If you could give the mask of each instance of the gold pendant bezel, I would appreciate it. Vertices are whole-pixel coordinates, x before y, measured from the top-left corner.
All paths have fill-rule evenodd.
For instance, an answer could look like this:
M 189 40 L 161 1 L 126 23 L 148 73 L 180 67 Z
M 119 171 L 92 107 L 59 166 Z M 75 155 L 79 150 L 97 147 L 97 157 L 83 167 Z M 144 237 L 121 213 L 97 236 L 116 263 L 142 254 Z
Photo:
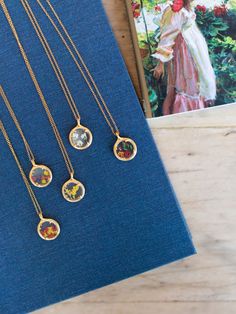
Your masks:
M 126 137 L 122 137 L 118 135 L 117 134 L 117 139 L 113 147 L 113 152 L 115 156 L 118 160 L 125 161 L 125 162 L 133 160 L 136 156 L 138 151 L 136 143 L 130 138 Z M 117 152 L 118 145 L 123 142 L 128 142 L 132 144 L 133 148 L 133 152 L 132 156 L 128 157 L 129 158 L 120 157 Z
M 40 217 L 40 222 L 38 223 L 37 230 L 38 234 L 40 237 L 42 239 L 46 241 L 52 241 L 58 238 L 58 237 L 60 233 L 60 227 L 59 223 L 55 220 L 51 218 L 48 218 Z M 43 237 L 43 236 L 40 231 L 40 229 L 43 223 L 44 223 L 47 222 L 54 224 L 57 228 L 57 235 L 53 238 L 47 238 Z
M 62 194 L 65 200 L 69 202 L 74 203 L 81 201 L 84 197 L 86 192 L 85 189 L 84 185 L 79 181 L 73 178 L 70 179 L 63 184 L 62 189 Z M 73 183 L 80 186 L 82 189 L 82 195 L 77 199 L 72 199 L 68 197 L 65 191 L 65 187 L 69 184 L 72 183 Z
M 93 141 L 93 136 L 91 130 L 86 127 L 78 123 L 77 126 L 72 129 L 69 134 L 69 141 L 72 147 L 78 150 L 84 150 L 88 149 L 91 145 Z M 75 131 L 79 129 L 83 129 L 85 133 L 88 133 L 89 135 L 89 139 L 90 139 L 88 143 L 83 147 L 79 147 L 73 143 L 72 136 Z
M 48 186 L 52 182 L 53 176 L 51 169 L 47 166 L 40 164 L 42 165 L 34 164 L 30 171 L 29 175 L 29 179 L 32 184 L 33 185 L 38 188 L 44 188 Z M 42 185 L 35 183 L 32 179 L 33 171 L 38 168 L 42 168 L 49 172 L 50 176 L 50 179 L 48 183 L 44 185 Z

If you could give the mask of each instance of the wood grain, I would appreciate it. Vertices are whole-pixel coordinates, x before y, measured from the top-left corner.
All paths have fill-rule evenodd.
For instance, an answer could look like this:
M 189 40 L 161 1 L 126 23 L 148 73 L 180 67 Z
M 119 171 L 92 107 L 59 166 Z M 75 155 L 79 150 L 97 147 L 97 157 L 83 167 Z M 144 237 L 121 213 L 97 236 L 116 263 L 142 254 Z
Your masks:
M 235 191 L 236 163 L 236 105 L 229 105 L 216 108 L 149 120 L 150 126 L 173 185 L 191 229 L 198 252 L 196 256 L 144 274 L 47 308 L 37 312 L 39 314 L 153 314 L 159 313 L 164 314 L 236 314 L 236 195 Z M 133 61 L 132 46 L 130 42 L 129 29 L 126 22 L 126 14 L 123 0 L 103 0 L 112 22 L 113 27 L 134 81 L 136 76 Z
M 179 313 L 184 314 L 203 314 L 231 314 L 236 313 L 236 202 L 235 184 L 236 170 L 235 164 L 236 148 L 236 125 L 235 121 L 236 111 L 236 104 L 207 110 L 194 112 L 150 120 L 149 123 L 181 205 L 191 229 L 198 252 L 198 255 L 186 260 L 143 274 L 122 282 L 45 309 L 37 312 L 43 314 L 55 313 L 72 314 L 76 313 L 85 314 L 111 314 L 154 314 L 158 313 L 165 314 Z

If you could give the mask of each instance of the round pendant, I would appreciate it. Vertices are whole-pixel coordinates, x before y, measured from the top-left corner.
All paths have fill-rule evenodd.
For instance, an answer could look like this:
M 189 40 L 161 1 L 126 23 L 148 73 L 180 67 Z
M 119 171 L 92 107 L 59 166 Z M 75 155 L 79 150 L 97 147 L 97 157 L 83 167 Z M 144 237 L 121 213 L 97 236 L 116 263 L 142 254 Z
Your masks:
M 50 169 L 47 166 L 43 165 L 34 165 L 31 170 L 29 176 L 29 178 L 32 184 L 37 187 L 42 188 L 46 187 L 51 183 L 52 179 L 52 173 Z
M 83 198 L 85 194 L 85 189 L 84 185 L 80 182 L 74 179 L 70 179 L 63 185 L 62 190 L 63 197 L 68 201 L 71 202 L 78 202 L 83 199 Z
M 118 138 L 113 148 L 114 153 L 117 158 L 118 159 L 122 161 L 129 161 L 135 158 L 135 157 L 137 153 L 137 146 L 136 144 L 132 139 L 123 137 L 118 137 Z
M 69 135 L 69 140 L 71 145 L 76 149 L 80 150 L 84 150 L 88 148 L 92 143 L 93 137 L 91 131 L 87 128 L 81 125 L 77 125 L 76 127 L 72 129 Z
M 47 241 L 54 240 L 59 236 L 60 232 L 60 228 L 59 224 L 55 220 L 47 218 L 41 218 L 41 219 L 38 225 L 37 230 L 39 235 L 42 239 Z

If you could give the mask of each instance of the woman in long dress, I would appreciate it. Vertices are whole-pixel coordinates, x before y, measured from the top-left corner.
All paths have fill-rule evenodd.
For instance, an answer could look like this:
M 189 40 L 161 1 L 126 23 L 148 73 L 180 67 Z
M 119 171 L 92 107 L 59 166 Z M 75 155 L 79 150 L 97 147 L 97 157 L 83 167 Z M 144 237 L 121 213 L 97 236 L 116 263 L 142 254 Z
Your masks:
M 205 108 L 213 105 L 216 95 L 216 81 L 214 71 L 212 67 L 206 42 L 204 37 L 196 24 L 196 16 L 194 12 L 191 8 L 191 0 L 175 0 L 173 4 L 167 7 L 164 12 L 161 21 L 161 35 L 157 50 L 153 57 L 160 61 L 154 70 L 154 76 L 159 80 L 164 74 L 164 64 L 167 64 L 168 81 L 167 88 L 167 95 L 163 105 L 163 115 L 183 112 L 198 109 Z

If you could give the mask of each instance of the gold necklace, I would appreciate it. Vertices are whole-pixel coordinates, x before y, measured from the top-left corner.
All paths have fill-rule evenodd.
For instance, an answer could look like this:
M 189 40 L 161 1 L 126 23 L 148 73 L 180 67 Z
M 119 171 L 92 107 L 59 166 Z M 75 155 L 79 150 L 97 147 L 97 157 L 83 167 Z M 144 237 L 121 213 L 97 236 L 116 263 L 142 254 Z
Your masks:
M 46 166 L 41 164 L 37 164 L 35 161 L 35 157 L 28 142 L 25 137 L 18 120 L 15 114 L 5 93 L 1 85 L 0 88 L 0 94 L 12 118 L 21 137 L 25 146 L 26 151 L 29 159 L 32 165 L 29 175 L 30 182 L 35 186 L 41 188 L 47 187 L 51 182 L 52 180 L 52 172 L 49 167 Z
M 48 118 L 53 130 L 59 146 L 67 167 L 67 169 L 70 175 L 70 179 L 63 184 L 62 189 L 62 194 L 65 199 L 70 202 L 77 202 L 83 199 L 85 192 L 85 188 L 83 184 L 79 181 L 74 178 L 74 169 L 71 162 L 68 154 L 63 142 L 56 124 L 51 113 L 43 93 L 41 89 L 35 74 L 32 68 L 28 58 L 19 38 L 15 27 L 8 10 L 5 4 L 4 0 L 0 0 L 0 4 L 3 10 L 4 14 L 11 29 L 15 39 L 17 43 L 21 54 L 34 85 L 39 96 Z
M 73 40 L 65 26 L 58 15 L 50 1 L 46 0 L 48 6 L 57 22 L 61 27 L 62 31 L 58 27 L 51 16 L 41 2 L 41 0 L 37 0 L 38 4 L 54 28 L 56 32 L 65 46 L 86 83 L 96 102 L 99 108 L 112 132 L 117 138 L 117 139 L 113 148 L 113 151 L 115 155 L 119 160 L 126 161 L 132 160 L 137 154 L 137 146 L 135 142 L 131 139 L 126 137 L 121 137 L 119 129 L 99 89 L 93 77 L 84 60 L 78 50 Z
M 31 23 L 34 28 L 37 35 L 43 47 L 52 67 L 59 82 L 66 99 L 71 110 L 77 123 L 76 127 L 71 130 L 69 134 L 69 139 L 70 143 L 75 149 L 82 150 L 87 149 L 92 143 L 93 137 L 91 131 L 86 127 L 80 124 L 81 118 L 77 107 L 73 97 L 62 72 L 55 57 L 49 44 L 39 24 L 37 19 L 32 10 L 27 0 L 21 0 L 21 3 L 26 12 Z
M 36 212 L 40 219 L 40 221 L 37 227 L 37 231 L 40 237 L 44 240 L 48 240 L 48 241 L 56 239 L 59 236 L 60 232 L 60 227 L 58 223 L 58 222 L 53 219 L 49 218 L 44 218 L 42 210 L 38 201 L 34 193 L 26 176 L 18 158 L 4 126 L 2 121 L 0 119 L 0 129 L 9 148 L 14 158 L 24 182 L 29 194 L 35 208 Z

